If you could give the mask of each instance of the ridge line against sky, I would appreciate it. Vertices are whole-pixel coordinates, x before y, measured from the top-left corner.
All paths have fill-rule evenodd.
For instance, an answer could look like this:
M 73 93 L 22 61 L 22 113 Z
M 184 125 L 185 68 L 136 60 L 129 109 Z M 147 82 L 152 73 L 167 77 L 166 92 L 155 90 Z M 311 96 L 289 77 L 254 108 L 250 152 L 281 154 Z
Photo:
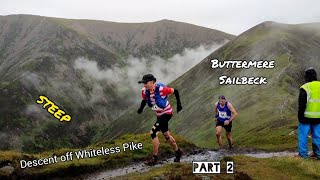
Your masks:
M 0 15 L 23 14 L 39 15 L 43 16 L 64 18 L 71 19 L 82 19 L 99 20 L 115 22 L 135 23 L 142 22 L 153 22 L 165 19 L 188 23 L 222 31 L 232 34 L 238 35 L 248 29 L 255 25 L 265 21 L 273 21 L 292 24 L 320 22 L 320 1 L 312 0 L 266 0 L 262 1 L 250 0 L 201 0 L 193 1 L 171 0 L 153 1 L 155 0 L 137 0 L 133 1 L 127 0 L 111 0 L 107 1 L 99 0 L 92 0 L 88 1 L 82 0 L 58 0 L 54 1 L 42 0 L 31 0 L 27 1 L 19 0 L 12 0 L 10 1 L 0 0 Z

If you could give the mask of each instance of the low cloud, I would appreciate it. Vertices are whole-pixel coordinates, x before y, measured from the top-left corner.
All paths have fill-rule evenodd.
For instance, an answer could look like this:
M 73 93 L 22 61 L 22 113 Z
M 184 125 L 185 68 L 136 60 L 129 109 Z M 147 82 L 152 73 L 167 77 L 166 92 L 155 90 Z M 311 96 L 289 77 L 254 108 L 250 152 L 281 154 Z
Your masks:
M 197 64 L 211 53 L 223 45 L 224 44 L 215 44 L 211 45 L 202 45 L 194 49 L 186 48 L 181 54 L 177 54 L 172 57 L 168 59 L 164 59 L 158 56 L 153 56 L 149 58 L 138 58 L 130 56 L 125 60 L 127 67 L 123 68 L 115 67 L 107 69 L 100 69 L 97 64 L 97 62 L 93 61 L 83 58 L 79 58 L 75 61 L 74 68 L 77 69 L 84 70 L 87 75 L 88 75 L 97 81 L 104 81 L 109 84 L 111 84 L 116 88 L 118 93 L 128 92 L 126 93 L 132 94 L 128 98 L 129 101 L 137 102 L 138 99 L 136 95 L 140 96 L 141 85 L 137 83 L 142 77 L 144 74 L 149 73 L 153 74 L 157 79 L 157 81 L 162 83 L 167 84 L 171 82 L 189 70 Z

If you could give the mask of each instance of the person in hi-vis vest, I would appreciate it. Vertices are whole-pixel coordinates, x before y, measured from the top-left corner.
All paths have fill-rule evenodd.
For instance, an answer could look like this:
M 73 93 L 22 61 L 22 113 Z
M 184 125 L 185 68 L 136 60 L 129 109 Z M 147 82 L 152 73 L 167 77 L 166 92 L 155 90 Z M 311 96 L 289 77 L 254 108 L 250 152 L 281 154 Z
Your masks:
M 320 83 L 317 79 L 317 74 L 314 68 L 308 68 L 305 72 L 305 77 L 306 83 L 300 87 L 299 98 L 299 104 L 298 117 L 299 121 L 298 132 L 298 144 L 299 156 L 305 158 L 309 158 L 308 151 L 308 137 L 309 131 L 311 131 L 312 139 L 312 146 L 313 154 L 316 158 L 320 159 Z

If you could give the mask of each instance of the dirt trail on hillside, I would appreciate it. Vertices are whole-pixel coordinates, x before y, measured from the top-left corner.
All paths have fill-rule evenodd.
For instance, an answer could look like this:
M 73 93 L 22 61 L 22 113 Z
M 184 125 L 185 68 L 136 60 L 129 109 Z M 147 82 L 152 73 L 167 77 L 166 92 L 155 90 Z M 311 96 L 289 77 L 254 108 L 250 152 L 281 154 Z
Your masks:
M 182 157 L 181 162 L 186 163 L 192 163 L 192 161 L 219 161 L 222 157 L 227 156 L 243 155 L 248 156 L 259 158 L 279 157 L 282 156 L 292 156 L 295 154 L 293 153 L 288 151 L 278 152 L 265 152 L 261 151 L 239 150 L 235 149 L 231 150 L 226 150 L 222 149 L 224 150 L 214 151 L 206 150 L 199 152 L 195 154 L 188 154 Z M 99 172 L 84 176 L 83 179 L 90 180 L 94 180 L 98 179 L 100 180 L 105 179 L 109 179 L 135 172 L 145 172 L 151 170 L 151 169 L 160 167 L 166 164 L 170 164 L 174 163 L 173 161 L 174 157 L 170 158 L 162 161 L 158 164 L 154 166 L 147 166 L 142 162 L 131 165 L 121 168 Z

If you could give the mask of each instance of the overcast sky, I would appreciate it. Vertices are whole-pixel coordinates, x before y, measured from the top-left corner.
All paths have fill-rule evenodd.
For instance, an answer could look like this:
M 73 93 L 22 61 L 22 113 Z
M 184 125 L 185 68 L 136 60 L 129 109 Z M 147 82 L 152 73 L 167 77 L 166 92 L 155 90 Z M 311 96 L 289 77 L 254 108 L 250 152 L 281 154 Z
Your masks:
M 29 14 L 56 17 L 78 19 L 90 19 L 111 21 L 120 22 L 147 22 L 165 19 L 180 21 L 220 30 L 229 33 L 237 35 L 255 25 L 262 22 L 271 20 L 284 23 L 297 23 L 320 22 L 320 0 L 224 0 L 195 0 L 191 1 L 181 0 L 50 0 L 0 0 L 0 15 L 19 14 Z

